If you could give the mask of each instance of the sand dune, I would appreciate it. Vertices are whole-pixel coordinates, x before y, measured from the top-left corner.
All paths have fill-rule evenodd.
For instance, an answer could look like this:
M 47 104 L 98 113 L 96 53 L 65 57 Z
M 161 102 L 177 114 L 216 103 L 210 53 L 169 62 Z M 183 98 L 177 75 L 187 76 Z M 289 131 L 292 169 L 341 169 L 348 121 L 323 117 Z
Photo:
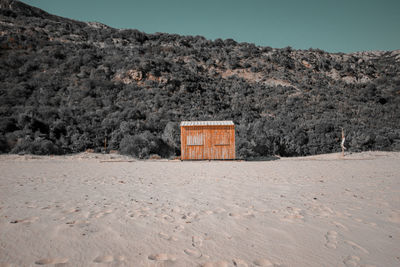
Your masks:
M 82 154 L 70 156 L 51 157 L 0 155 L 0 266 L 35 266 L 39 265 L 58 266 L 400 266 L 400 153 L 368 152 L 348 155 L 344 159 L 338 154 L 333 154 L 299 158 L 282 158 L 278 160 L 253 162 L 235 161 L 187 162 L 160 160 L 156 161 L 137 161 L 117 155 Z

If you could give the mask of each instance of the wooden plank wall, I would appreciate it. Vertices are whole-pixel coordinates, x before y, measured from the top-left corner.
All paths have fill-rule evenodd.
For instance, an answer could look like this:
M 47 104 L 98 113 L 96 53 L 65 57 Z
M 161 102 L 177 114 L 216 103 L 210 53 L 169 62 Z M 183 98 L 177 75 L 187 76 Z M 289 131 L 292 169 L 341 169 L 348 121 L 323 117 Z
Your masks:
M 234 125 L 226 125 L 222 126 L 216 125 L 208 125 L 204 126 L 181 126 L 181 159 L 184 160 L 225 159 L 235 159 L 235 134 Z

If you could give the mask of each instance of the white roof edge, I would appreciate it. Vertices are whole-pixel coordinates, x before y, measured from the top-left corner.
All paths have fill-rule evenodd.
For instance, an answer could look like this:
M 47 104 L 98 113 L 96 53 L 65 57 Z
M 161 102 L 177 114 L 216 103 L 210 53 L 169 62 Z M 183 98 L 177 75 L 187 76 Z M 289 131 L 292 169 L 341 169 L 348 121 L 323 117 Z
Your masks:
M 233 121 L 182 121 L 180 124 L 180 126 L 206 126 L 223 125 L 234 125 Z

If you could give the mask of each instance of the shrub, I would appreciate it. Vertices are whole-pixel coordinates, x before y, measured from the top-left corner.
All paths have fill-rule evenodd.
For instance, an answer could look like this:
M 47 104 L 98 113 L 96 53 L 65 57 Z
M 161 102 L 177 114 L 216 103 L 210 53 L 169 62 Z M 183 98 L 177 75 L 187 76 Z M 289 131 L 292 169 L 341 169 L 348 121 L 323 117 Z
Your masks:
M 8 146 L 7 144 L 7 140 L 4 135 L 0 135 L 0 153 L 4 153 L 9 152 Z
M 20 140 L 11 152 L 14 153 L 23 153 L 41 155 L 54 155 L 63 154 L 63 151 L 59 147 L 49 140 L 39 138 L 32 141 L 28 138 L 26 139 Z
M 121 154 L 130 155 L 141 159 L 148 158 L 152 151 L 156 150 L 156 142 L 154 136 L 149 132 L 145 132 L 145 133 L 137 135 L 126 135 L 121 141 L 119 146 L 119 150 Z
M 175 122 L 168 122 L 166 126 L 162 135 L 162 139 L 165 143 L 167 145 L 173 150 L 174 150 L 176 154 L 179 154 L 180 150 L 180 132 L 179 123 Z

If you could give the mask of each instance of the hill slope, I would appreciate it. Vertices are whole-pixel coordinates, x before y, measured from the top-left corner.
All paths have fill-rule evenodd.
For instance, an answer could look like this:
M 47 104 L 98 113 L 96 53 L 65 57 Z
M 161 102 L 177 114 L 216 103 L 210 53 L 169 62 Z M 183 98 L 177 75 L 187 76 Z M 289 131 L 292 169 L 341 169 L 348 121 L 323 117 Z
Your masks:
M 400 51 L 351 53 L 329 53 L 319 50 L 294 50 L 290 48 L 277 49 L 246 43 L 238 43 L 231 39 L 210 41 L 200 36 L 182 36 L 162 33 L 146 34 L 136 30 L 118 30 L 99 23 L 85 23 L 55 16 L 17 1 L 0 0 L 0 151 L 13 153 L 26 152 L 40 154 L 54 154 L 76 152 L 90 148 L 101 151 L 107 139 L 107 150 L 114 149 L 140 157 L 146 157 L 154 153 L 166 157 L 180 154 L 178 125 L 181 120 L 233 120 L 237 126 L 237 154 L 241 157 L 256 157 L 276 154 L 288 156 L 333 152 L 339 150 L 341 127 L 346 131 L 346 147 L 353 151 L 370 150 L 400 150 Z

